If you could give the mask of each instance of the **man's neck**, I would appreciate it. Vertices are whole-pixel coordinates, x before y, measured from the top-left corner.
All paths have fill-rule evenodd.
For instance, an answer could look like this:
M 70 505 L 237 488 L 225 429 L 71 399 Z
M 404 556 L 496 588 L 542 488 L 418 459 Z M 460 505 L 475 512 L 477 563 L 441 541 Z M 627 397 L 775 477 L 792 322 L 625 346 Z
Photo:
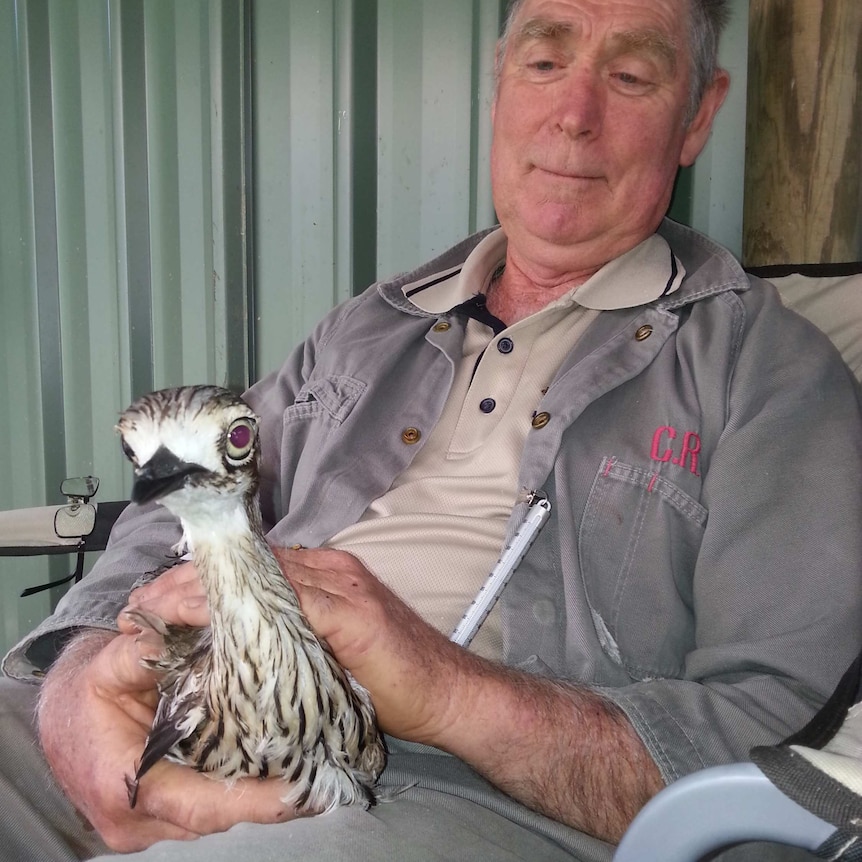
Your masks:
M 560 278 L 543 283 L 533 280 L 509 257 L 505 266 L 500 275 L 492 280 L 487 291 L 487 309 L 508 326 L 533 314 L 586 281 L 593 275 L 596 269 L 584 273 L 570 274 Z

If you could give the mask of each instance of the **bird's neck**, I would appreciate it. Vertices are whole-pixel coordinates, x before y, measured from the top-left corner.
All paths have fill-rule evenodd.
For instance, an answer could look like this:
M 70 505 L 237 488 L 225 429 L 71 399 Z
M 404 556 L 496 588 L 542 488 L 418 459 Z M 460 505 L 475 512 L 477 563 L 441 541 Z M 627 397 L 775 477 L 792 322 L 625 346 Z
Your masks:
M 204 546 L 217 547 L 251 535 L 262 535 L 260 511 L 255 499 L 251 501 L 252 505 L 240 505 L 215 498 L 183 513 L 179 517 L 192 549 L 196 550 Z
M 184 512 L 181 519 L 192 549 L 199 576 L 206 592 L 212 615 L 232 617 L 239 607 L 251 601 L 258 604 L 267 604 L 276 599 L 298 609 L 298 601 L 283 574 L 263 534 L 259 505 L 255 496 L 245 501 L 244 505 L 213 504 L 193 512 Z

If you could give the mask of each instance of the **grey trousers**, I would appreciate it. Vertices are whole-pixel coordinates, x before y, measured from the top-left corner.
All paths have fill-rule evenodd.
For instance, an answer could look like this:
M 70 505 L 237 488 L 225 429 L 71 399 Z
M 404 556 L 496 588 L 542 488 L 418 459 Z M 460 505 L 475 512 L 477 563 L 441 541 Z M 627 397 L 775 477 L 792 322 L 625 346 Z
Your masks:
M 0 859 L 53 862 L 86 859 L 107 850 L 104 844 L 69 803 L 54 781 L 35 738 L 34 717 L 38 691 L 36 687 L 0 678 Z
M 143 862 L 235 862 L 250 859 L 261 862 L 423 862 L 611 862 L 613 847 L 529 812 L 497 792 L 453 758 L 406 746 L 403 751 L 395 746 L 384 776 L 386 785 L 398 787 L 415 781 L 417 785 L 367 812 L 355 807 L 341 808 L 328 815 L 269 826 L 241 824 L 226 832 L 187 842 L 162 841 L 147 850 L 121 858 Z M 53 780 L 35 738 L 33 719 L 37 688 L 0 678 L 0 862 L 75 862 L 86 859 L 118 859 L 77 814 Z M 722 854 L 721 862 L 794 862 L 814 859 L 809 854 L 789 848 L 757 844 Z
M 474 788 L 464 787 L 463 765 L 452 758 L 393 753 L 387 773 L 387 783 L 397 787 L 418 779 L 409 763 L 422 757 L 431 767 L 418 785 L 367 812 L 355 807 L 341 808 L 328 815 L 269 826 L 242 824 L 228 831 L 189 842 L 164 841 L 146 850 L 122 858 L 144 862 L 239 862 L 243 859 L 314 862 L 417 862 L 477 860 L 484 862 L 570 862 L 574 857 L 561 844 L 527 824 L 511 820 L 498 809 L 509 801 L 489 795 L 487 805 L 480 801 L 488 792 L 476 776 Z M 33 721 L 37 688 L 0 678 L 0 862 L 71 862 L 86 859 L 117 859 L 77 814 L 52 779 L 36 740 Z M 584 844 L 584 860 L 604 862 L 612 857 L 610 846 L 564 828 Z M 447 791 L 447 771 L 453 771 L 453 781 L 470 798 Z

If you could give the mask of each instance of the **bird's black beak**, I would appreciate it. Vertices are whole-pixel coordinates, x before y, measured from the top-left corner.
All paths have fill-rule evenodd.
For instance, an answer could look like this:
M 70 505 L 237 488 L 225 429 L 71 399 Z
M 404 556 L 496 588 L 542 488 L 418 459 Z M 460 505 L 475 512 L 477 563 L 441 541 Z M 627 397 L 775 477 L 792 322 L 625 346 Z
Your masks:
M 197 464 L 185 462 L 163 446 L 158 449 L 150 460 L 135 471 L 135 479 L 131 494 L 132 501 L 141 504 L 163 497 L 183 486 L 187 477 L 199 473 L 206 472 L 205 468 Z

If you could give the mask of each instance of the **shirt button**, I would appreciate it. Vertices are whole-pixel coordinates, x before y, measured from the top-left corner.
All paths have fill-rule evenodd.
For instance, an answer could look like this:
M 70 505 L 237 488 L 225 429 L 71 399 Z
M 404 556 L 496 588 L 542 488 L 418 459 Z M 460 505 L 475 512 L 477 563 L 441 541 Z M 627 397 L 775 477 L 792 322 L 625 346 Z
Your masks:
M 653 327 L 650 325 L 643 325 L 637 329 L 634 336 L 636 341 L 641 342 L 649 338 L 653 332 Z
M 433 330 L 435 332 L 444 332 L 448 331 L 451 327 L 450 323 L 446 321 L 439 321 L 434 325 Z
M 408 427 L 402 431 L 401 438 L 404 443 L 408 445 L 412 445 L 418 442 L 421 438 L 421 434 L 420 430 L 414 427 Z
M 508 354 L 512 352 L 514 348 L 514 342 L 509 337 L 505 337 L 500 339 L 497 345 L 498 351 L 502 354 Z
M 496 406 L 496 401 L 492 398 L 484 398 L 480 403 L 479 408 L 483 413 L 487 414 L 492 413 Z
M 551 417 L 549 413 L 544 411 L 534 415 L 531 424 L 534 429 L 541 429 L 548 425 Z

